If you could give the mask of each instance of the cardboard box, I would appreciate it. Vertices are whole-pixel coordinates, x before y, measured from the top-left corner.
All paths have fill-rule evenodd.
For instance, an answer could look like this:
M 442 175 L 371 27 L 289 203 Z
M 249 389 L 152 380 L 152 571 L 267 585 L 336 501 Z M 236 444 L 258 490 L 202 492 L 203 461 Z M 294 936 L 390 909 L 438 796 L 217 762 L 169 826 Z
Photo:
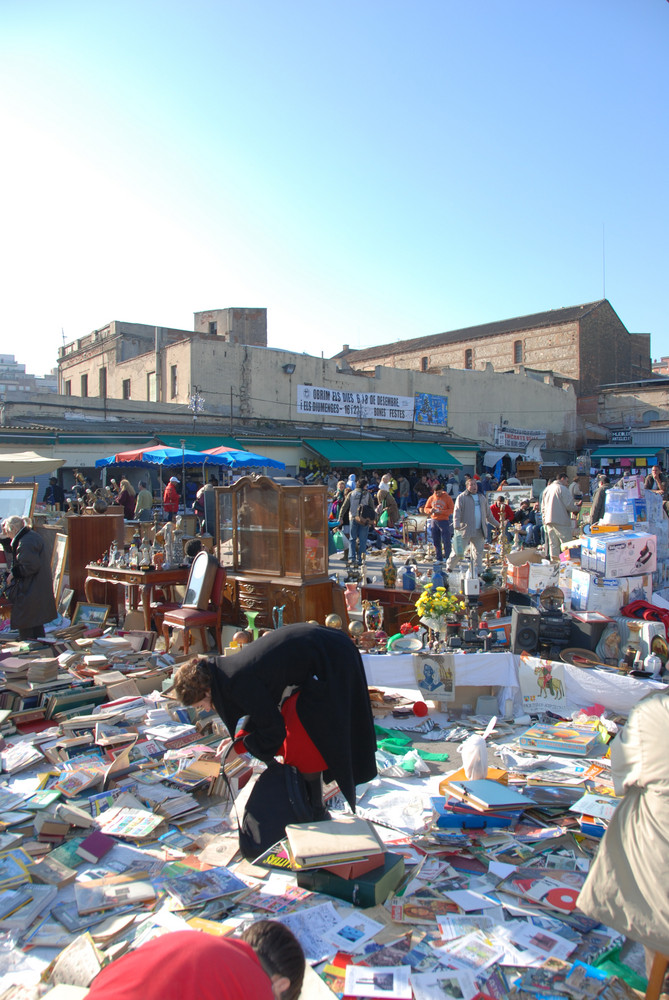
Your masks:
M 645 600 L 652 603 L 653 587 L 653 576 L 650 572 L 639 576 L 623 577 L 618 579 L 619 589 L 619 607 L 623 607 L 635 600 Z
M 571 610 L 576 612 L 597 611 L 607 615 L 617 615 L 621 605 L 619 597 L 619 581 L 615 579 L 605 579 L 583 569 L 574 569 L 572 573 L 571 588 Z
M 539 594 L 548 587 L 558 585 L 559 573 L 559 563 L 527 563 L 518 567 L 509 564 L 507 571 L 507 586 L 520 593 L 529 594 Z
M 627 531 L 597 536 L 587 535 L 587 545 L 582 548 L 581 567 L 605 578 L 618 578 L 655 572 L 657 559 L 657 544 L 655 535 L 636 531 Z
M 623 480 L 622 486 L 628 498 L 632 498 L 641 499 L 644 495 L 644 485 L 645 477 L 641 476 L 633 476 Z

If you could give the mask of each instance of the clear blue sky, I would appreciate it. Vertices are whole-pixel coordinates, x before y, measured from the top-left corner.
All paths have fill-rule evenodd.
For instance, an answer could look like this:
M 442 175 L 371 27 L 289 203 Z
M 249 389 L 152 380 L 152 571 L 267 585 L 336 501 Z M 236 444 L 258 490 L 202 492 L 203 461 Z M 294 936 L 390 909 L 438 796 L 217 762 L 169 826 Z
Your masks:
M 191 0 L 0 0 L 0 275 L 0 353 L 13 353 L 36 374 L 54 367 L 63 329 L 68 342 L 114 319 L 191 329 L 193 311 L 237 305 L 268 307 L 269 346 L 332 356 L 344 343 L 364 347 L 598 299 L 603 295 L 603 228 L 607 296 L 630 332 L 651 332 L 653 357 L 668 353 L 668 64 L 669 2 L 656 0 Z

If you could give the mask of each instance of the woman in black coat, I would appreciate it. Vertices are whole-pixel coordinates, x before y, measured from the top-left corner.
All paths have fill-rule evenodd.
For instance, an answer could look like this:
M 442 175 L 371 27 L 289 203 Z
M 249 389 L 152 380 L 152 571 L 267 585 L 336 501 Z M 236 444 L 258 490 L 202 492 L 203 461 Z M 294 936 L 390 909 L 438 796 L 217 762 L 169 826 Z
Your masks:
M 327 782 L 335 779 L 351 807 L 355 809 L 355 786 L 376 776 L 374 724 L 363 666 L 358 650 L 345 632 L 301 622 L 268 633 L 231 656 L 193 659 L 179 668 L 175 676 L 174 690 L 181 703 L 204 709 L 214 707 L 234 738 L 239 721 L 244 718 L 240 747 L 266 763 L 278 754 L 304 774 L 315 809 L 320 805 L 321 773 Z
M 44 624 L 54 620 L 57 615 L 50 564 L 41 535 L 28 527 L 20 517 L 12 516 L 3 521 L 0 542 L 5 549 L 11 565 L 11 569 L 6 581 L 7 598 L 12 604 L 10 623 L 12 628 L 18 629 L 20 639 L 27 640 L 44 636 Z

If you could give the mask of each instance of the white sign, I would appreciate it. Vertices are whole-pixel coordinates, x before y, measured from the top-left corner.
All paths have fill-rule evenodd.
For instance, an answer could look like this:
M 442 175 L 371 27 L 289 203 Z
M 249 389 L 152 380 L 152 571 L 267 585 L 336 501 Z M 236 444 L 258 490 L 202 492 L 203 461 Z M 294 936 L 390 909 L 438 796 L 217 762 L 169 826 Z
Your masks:
M 303 385 L 297 385 L 297 413 L 343 417 L 370 418 L 413 422 L 414 398 L 376 393 L 365 393 Z
M 495 440 L 497 445 L 517 451 L 523 451 L 531 441 L 536 440 L 546 441 L 547 431 L 533 430 L 518 429 L 506 427 L 495 427 Z

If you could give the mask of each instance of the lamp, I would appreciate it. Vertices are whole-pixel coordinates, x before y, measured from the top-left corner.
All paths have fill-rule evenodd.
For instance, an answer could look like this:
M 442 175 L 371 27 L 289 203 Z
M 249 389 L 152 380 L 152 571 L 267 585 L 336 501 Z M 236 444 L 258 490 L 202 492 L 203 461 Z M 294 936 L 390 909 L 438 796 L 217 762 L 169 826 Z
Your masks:
M 287 363 L 282 366 L 284 373 L 291 375 L 295 372 L 296 365 L 293 363 Z
M 193 430 L 195 430 L 195 426 L 198 415 L 204 411 L 204 406 L 205 400 L 201 393 L 200 389 L 197 385 L 193 385 L 189 397 L 188 406 L 193 414 Z

